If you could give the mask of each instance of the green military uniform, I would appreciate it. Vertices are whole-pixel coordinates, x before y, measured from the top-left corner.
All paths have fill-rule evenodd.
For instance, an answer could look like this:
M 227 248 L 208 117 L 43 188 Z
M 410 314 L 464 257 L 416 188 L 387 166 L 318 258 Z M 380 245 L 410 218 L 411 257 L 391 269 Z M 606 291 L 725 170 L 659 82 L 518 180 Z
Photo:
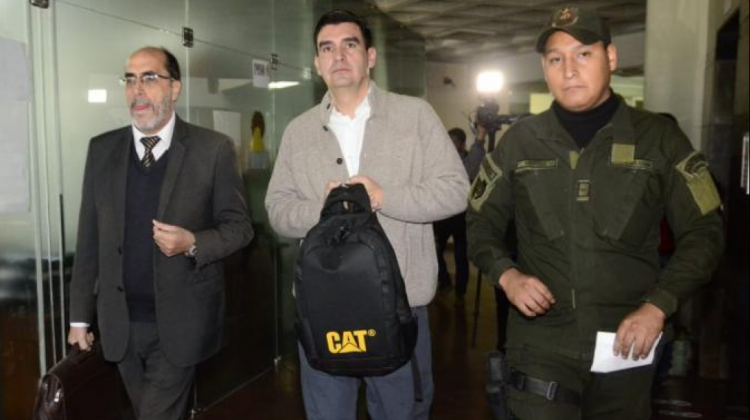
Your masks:
M 694 151 L 686 137 L 674 123 L 659 116 L 630 108 L 620 99 L 620 105 L 611 122 L 602 129 L 582 152 L 551 110 L 519 122 L 506 133 L 497 149 L 487 157 L 472 189 L 468 219 L 469 251 L 473 261 L 495 286 L 503 272 L 514 267 L 541 280 L 555 296 L 557 302 L 547 314 L 531 320 L 514 310 L 509 318 L 507 353 L 512 367 L 530 376 L 556 382 L 583 395 L 582 410 L 572 405 L 548 402 L 542 397 L 511 390 L 510 402 L 515 414 L 524 420 L 567 420 L 583 418 L 634 420 L 650 417 L 649 391 L 654 369 L 639 369 L 607 375 L 590 374 L 597 331 L 616 332 L 623 319 L 648 301 L 671 317 L 680 302 L 709 280 L 723 249 L 722 223 L 717 211 L 721 204 L 704 157 Z M 679 246 L 669 265 L 661 272 L 658 265 L 659 223 L 666 215 Z M 504 242 L 506 226 L 515 219 L 518 237 L 518 262 L 513 261 Z

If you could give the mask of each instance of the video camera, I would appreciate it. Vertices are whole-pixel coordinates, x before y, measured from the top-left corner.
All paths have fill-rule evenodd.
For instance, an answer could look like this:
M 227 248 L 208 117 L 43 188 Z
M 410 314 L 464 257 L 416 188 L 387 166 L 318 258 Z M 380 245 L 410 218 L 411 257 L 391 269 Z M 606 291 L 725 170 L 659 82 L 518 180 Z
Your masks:
M 503 125 L 510 125 L 516 122 L 518 119 L 518 115 L 499 115 L 499 105 L 494 101 L 485 101 L 477 109 L 475 123 L 484 127 L 487 131 L 491 133 L 499 131 Z

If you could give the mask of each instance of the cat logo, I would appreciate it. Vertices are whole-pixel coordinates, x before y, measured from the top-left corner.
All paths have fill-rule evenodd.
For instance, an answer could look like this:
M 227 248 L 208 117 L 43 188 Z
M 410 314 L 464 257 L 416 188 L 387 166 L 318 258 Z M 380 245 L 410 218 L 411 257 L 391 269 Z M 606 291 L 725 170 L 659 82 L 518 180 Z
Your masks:
M 334 332 L 329 332 L 326 337 L 329 350 L 332 354 L 342 354 L 363 353 L 367 353 L 367 338 L 376 336 L 376 330 L 360 330 L 358 331 L 346 331 L 342 333 Z

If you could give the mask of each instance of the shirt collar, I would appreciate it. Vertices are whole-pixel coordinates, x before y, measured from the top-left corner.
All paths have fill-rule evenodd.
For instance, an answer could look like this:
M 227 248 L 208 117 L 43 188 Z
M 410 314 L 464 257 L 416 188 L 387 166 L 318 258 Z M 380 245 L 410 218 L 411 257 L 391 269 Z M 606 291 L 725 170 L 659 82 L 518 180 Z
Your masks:
M 332 123 L 348 123 L 353 122 L 369 117 L 371 112 L 371 108 L 369 98 L 369 93 L 358 107 L 355 112 L 355 116 L 356 117 L 352 118 L 347 115 L 341 113 L 337 110 L 335 106 L 332 107 L 331 120 Z
M 152 152 L 157 159 L 170 148 L 172 141 L 176 123 L 176 114 L 173 112 L 169 121 L 155 136 L 160 137 L 160 141 L 154 148 Z M 152 137 L 141 132 L 135 125 L 132 125 L 132 129 L 135 147 L 139 157 L 142 157 L 145 152 L 145 147 L 141 142 L 142 137 Z
M 368 104 L 370 107 L 370 117 L 374 118 L 384 112 L 384 92 L 377 85 L 374 80 L 370 80 L 370 90 L 367 97 Z M 330 91 L 326 93 L 321 101 L 319 108 L 319 116 L 323 126 L 325 126 L 330 123 L 334 108 L 333 99 Z

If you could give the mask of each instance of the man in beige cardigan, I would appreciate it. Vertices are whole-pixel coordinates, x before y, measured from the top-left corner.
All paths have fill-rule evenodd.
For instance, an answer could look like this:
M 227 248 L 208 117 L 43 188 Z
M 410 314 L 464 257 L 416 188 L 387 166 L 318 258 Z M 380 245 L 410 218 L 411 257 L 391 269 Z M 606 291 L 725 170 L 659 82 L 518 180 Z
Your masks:
M 366 378 L 368 406 L 371 418 L 379 420 L 428 420 L 433 395 L 431 341 L 426 306 L 434 299 L 437 283 L 437 265 L 431 223 L 465 211 L 469 187 L 466 172 L 442 124 L 430 106 L 421 100 L 384 92 L 371 81 L 369 73 L 376 63 L 377 53 L 372 43 L 372 34 L 365 20 L 347 11 L 331 11 L 321 18 L 315 30 L 316 53 L 315 67 L 329 89 L 321 104 L 295 119 L 286 129 L 266 198 L 266 205 L 272 226 L 281 236 L 302 239 L 318 221 L 325 199 L 330 191 L 343 183 L 364 185 L 370 195 L 372 206 L 395 250 L 406 285 L 410 304 L 419 321 L 419 336 L 416 351 L 424 395 L 423 402 L 415 402 L 412 367 L 408 365 L 385 377 Z M 308 420 L 355 420 L 359 380 L 347 377 L 336 377 L 311 369 L 304 354 L 300 351 L 302 388 Z

